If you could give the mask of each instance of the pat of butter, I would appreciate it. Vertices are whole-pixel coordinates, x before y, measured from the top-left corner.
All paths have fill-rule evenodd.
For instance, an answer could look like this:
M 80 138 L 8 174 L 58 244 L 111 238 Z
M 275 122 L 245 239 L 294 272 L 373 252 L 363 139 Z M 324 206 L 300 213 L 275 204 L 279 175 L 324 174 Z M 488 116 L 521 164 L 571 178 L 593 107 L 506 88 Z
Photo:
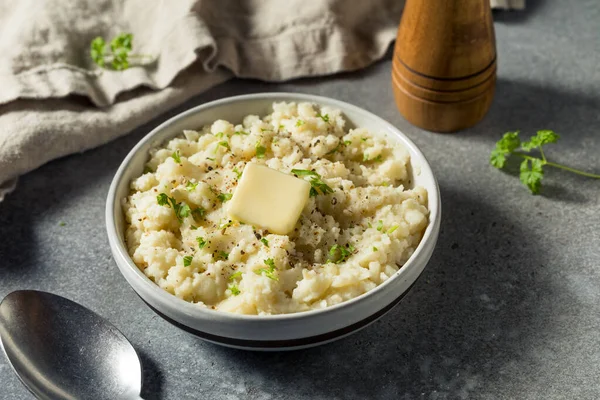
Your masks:
M 228 214 L 232 218 L 257 227 L 268 230 L 273 233 L 284 235 L 292 231 L 308 199 L 311 185 L 306 181 L 270 168 L 249 162 L 245 167 L 242 175 L 229 203 Z

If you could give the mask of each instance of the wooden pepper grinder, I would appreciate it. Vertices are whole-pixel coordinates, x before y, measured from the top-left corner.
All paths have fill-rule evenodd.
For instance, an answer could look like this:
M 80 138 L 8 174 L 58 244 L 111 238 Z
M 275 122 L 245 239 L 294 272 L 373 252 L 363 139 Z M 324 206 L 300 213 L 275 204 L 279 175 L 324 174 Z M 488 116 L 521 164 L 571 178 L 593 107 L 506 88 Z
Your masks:
M 494 30 L 489 0 L 406 0 L 405 6 L 398 31 L 393 60 L 392 83 L 397 105 L 402 115 L 411 123 L 426 130 L 440 132 L 451 132 L 471 127 L 481 120 L 490 107 L 494 92 L 496 77 L 496 55 Z

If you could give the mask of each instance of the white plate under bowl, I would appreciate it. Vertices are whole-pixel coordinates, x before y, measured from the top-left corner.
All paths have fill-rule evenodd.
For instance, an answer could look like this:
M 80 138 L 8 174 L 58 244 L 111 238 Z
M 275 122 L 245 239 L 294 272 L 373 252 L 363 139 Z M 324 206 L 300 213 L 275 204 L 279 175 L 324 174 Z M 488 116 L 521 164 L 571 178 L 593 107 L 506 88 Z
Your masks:
M 419 277 L 432 255 L 438 237 L 441 215 L 441 208 L 438 184 L 426 159 L 413 142 L 388 122 L 365 110 L 347 103 L 324 97 L 303 94 L 285 93 L 263 93 L 226 98 L 201 105 L 173 117 L 156 128 L 141 140 L 128 154 L 117 171 L 109 190 L 106 208 L 106 224 L 111 250 L 119 270 L 140 298 L 161 317 L 175 325 L 205 340 L 226 346 L 254 350 L 288 350 L 314 346 L 335 340 L 357 331 L 378 319 L 397 304 Z M 405 147 L 410 154 L 413 185 L 423 186 L 428 192 L 429 224 L 420 243 L 412 256 L 391 278 L 372 290 L 354 299 L 323 309 L 290 314 L 263 316 L 240 315 L 207 309 L 182 300 L 161 289 L 139 270 L 128 254 L 124 239 L 125 222 L 121 202 L 129 193 L 130 182 L 142 174 L 150 149 L 160 143 L 179 135 L 186 129 L 197 129 L 218 119 L 224 119 L 234 123 L 240 123 L 243 117 L 250 114 L 265 115 L 271 112 L 272 102 L 309 102 L 340 109 L 350 125 L 367 128 L 371 131 L 383 134 Z

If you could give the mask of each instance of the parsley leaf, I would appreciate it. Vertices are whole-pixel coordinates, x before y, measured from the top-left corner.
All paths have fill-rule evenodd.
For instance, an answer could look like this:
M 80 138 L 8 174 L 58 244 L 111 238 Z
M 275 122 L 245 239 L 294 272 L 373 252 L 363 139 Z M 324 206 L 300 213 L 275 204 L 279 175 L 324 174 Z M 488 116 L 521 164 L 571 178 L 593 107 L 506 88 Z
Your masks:
M 226 141 L 220 141 L 218 144 L 218 145 L 227 149 L 228 150 L 230 150 L 230 147 L 228 142 Z
M 191 214 L 191 210 L 189 206 L 182 202 L 178 202 L 173 198 L 169 196 L 164 193 L 160 193 L 157 197 L 157 203 L 162 206 L 167 206 L 165 207 L 173 208 L 176 216 L 180 223 L 183 221 L 183 218 L 187 217 Z
M 231 199 L 233 195 L 229 193 L 218 193 L 217 196 L 218 200 L 222 202 L 223 203 Z
M 318 173 L 314 171 L 308 170 L 296 169 L 292 169 L 291 172 L 298 177 L 309 177 L 309 182 L 311 185 L 310 193 L 310 197 L 314 197 L 321 194 L 333 193 L 333 189 L 326 184 Z
M 168 195 L 164 193 L 160 193 L 157 197 L 157 201 L 158 205 L 164 206 L 171 207 L 169 203 L 169 197 Z
M 263 238 L 260 239 L 261 242 L 267 247 L 269 247 L 269 243 L 267 239 L 263 237 Z
M 190 266 L 193 260 L 193 256 L 189 255 L 190 256 L 185 256 L 183 259 L 183 263 L 184 267 L 186 267 Z
M 344 145 L 351 145 L 352 143 L 353 142 L 349 140 L 345 140 L 344 142 L 343 140 Z
M 353 246 L 349 245 L 346 247 L 335 244 L 330 248 L 329 252 L 328 261 L 335 262 L 333 263 L 339 264 L 347 260 L 352 254 L 355 250 Z
M 229 255 L 229 253 L 220 250 L 219 252 L 218 250 L 215 256 L 217 260 L 227 260 Z
M 323 120 L 323 121 L 327 123 L 329 122 L 329 118 L 328 114 L 323 115 L 319 113 L 317 116 Z
M 237 175 L 237 179 L 239 179 L 241 177 L 242 173 L 243 172 L 241 172 L 236 168 L 238 167 L 234 167 L 233 170 L 233 172 Z
M 174 151 L 171 156 L 175 161 L 176 163 L 181 164 L 180 154 L 179 150 Z
M 381 220 L 379 220 L 377 225 L 376 227 L 377 231 L 382 231 L 383 227 L 383 221 Z
M 304 125 L 305 122 L 302 120 L 298 119 L 295 125 L 296 127 L 300 127 L 300 126 Z
M 528 187 L 533 194 L 538 194 L 541 186 L 541 182 L 543 177 L 543 168 L 542 160 L 538 159 L 534 159 L 530 160 L 526 159 L 521 162 L 520 168 L 520 180 L 524 185 Z
M 93 39 L 90 45 L 90 55 L 94 63 L 101 67 L 105 67 L 105 48 L 106 44 L 104 39 L 101 37 L 97 37 Z
M 113 54 L 112 67 L 116 70 L 123 70 L 129 68 L 129 53 L 132 49 L 132 45 L 133 35 L 129 33 L 123 33 L 118 35 L 111 40 L 110 47 Z
M 236 272 L 231 275 L 230 274 L 229 280 L 232 281 L 241 276 L 242 275 L 242 271 L 238 271 Z
M 376 162 L 381 162 L 382 160 L 382 155 L 380 154 L 374 158 L 373 159 L 369 159 L 368 155 L 365 153 L 363 156 L 363 162 L 371 161 Z
M 533 149 L 539 148 L 543 145 L 547 144 L 556 143 L 561 137 L 553 131 L 549 130 L 541 130 L 537 131 L 536 135 L 531 137 L 530 140 L 521 144 L 522 149 L 526 151 L 530 151 Z
M 505 133 L 501 139 L 496 143 L 496 148 L 492 152 L 490 156 L 490 162 L 494 167 L 499 168 L 504 167 L 506 160 L 506 156 L 519 147 L 521 143 L 519 137 L 519 130 L 514 132 L 509 132 Z
M 175 205 L 174 206 L 174 207 L 177 219 L 181 222 L 182 222 L 183 218 L 187 217 L 191 214 L 191 210 L 189 206 L 187 204 L 183 203 L 179 203 Z
M 261 268 L 254 271 L 257 275 L 261 275 L 265 276 L 270 279 L 277 281 L 278 281 L 278 278 L 274 274 L 276 270 L 275 264 L 273 259 L 271 258 L 267 258 L 269 259 L 264 260 L 265 265 L 266 265 L 270 268 Z
M 225 135 L 224 134 L 223 132 L 219 132 L 215 134 L 216 137 L 221 138 Z
M 262 146 L 260 142 L 257 142 L 256 147 L 255 145 L 256 153 L 256 157 L 260 159 L 264 158 L 265 156 L 266 151 L 266 147 Z
M 238 287 L 237 284 L 233 283 L 231 283 L 228 287 L 232 294 L 235 296 L 239 295 L 241 292 Z
M 186 190 L 189 192 L 191 192 L 195 190 L 198 184 L 198 182 L 193 183 L 195 182 L 188 181 L 186 185 Z
M 204 238 L 200 237 L 196 237 L 196 241 L 198 242 L 199 249 L 201 249 L 205 247 L 207 243 L 207 242 Z
M 195 220 L 199 220 L 203 219 L 206 213 L 206 210 L 202 207 L 198 207 L 191 211 L 192 216 Z
M 235 131 L 234 134 L 237 135 L 248 135 L 248 132 L 242 131 Z
M 374 246 L 372 247 L 374 248 L 372 248 L 374 252 L 377 252 L 378 250 L 378 248 Z

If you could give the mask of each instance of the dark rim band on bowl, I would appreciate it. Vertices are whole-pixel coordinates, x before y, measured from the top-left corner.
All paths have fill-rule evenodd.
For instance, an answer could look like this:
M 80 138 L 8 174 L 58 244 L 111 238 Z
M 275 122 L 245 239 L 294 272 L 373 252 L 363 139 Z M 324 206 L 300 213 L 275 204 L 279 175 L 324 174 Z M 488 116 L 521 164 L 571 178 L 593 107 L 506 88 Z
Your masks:
M 319 344 L 319 343 L 326 342 L 342 337 L 367 326 L 382 317 L 394 308 L 409 293 L 420 276 L 420 274 L 412 285 L 397 298 L 389 304 L 375 313 L 360 321 L 346 327 L 322 334 L 314 336 L 297 339 L 281 340 L 249 340 L 226 337 L 212 334 L 192 328 L 178 322 L 159 311 L 138 295 L 143 302 L 158 315 L 173 325 L 185 331 L 202 339 L 215 343 L 234 347 L 258 349 L 273 349 L 294 348 Z

